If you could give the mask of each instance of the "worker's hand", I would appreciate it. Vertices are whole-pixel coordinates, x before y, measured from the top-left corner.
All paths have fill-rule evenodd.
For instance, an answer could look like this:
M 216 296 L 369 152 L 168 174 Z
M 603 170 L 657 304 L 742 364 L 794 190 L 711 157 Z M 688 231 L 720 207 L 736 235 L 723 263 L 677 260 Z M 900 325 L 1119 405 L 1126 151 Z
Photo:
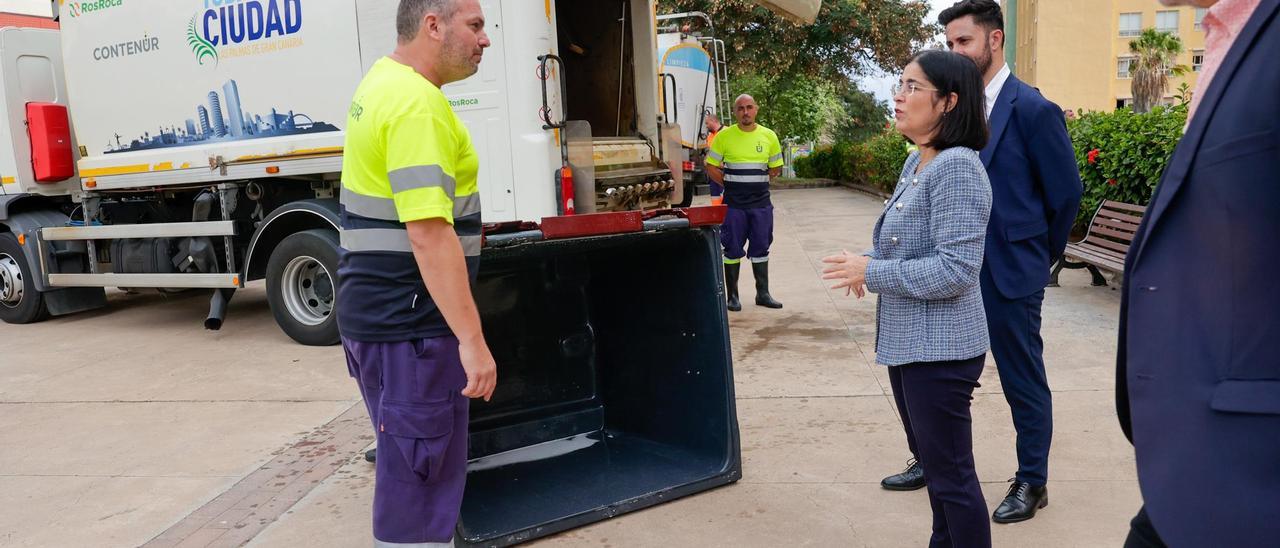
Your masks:
M 870 261 L 869 257 L 854 254 L 844 249 L 841 254 L 825 257 L 822 262 L 831 266 L 824 269 L 822 280 L 838 280 L 830 289 L 846 288 L 846 295 L 853 293 L 860 298 L 866 294 L 864 289 L 867 267 Z
M 459 350 L 460 359 L 468 381 L 461 394 L 470 398 L 482 398 L 489 401 L 496 387 L 497 378 L 496 363 L 490 351 L 482 337 L 478 337 L 469 341 L 460 341 Z

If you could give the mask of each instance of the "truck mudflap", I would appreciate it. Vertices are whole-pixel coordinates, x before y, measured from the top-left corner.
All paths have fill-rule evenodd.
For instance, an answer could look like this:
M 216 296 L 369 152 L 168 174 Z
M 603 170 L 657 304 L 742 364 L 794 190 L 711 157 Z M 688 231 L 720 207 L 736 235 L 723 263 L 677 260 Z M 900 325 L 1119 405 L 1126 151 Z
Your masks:
M 741 477 L 741 454 L 718 228 L 725 212 L 722 206 L 651 212 L 620 212 L 544 219 L 542 223 L 490 225 L 475 291 L 487 340 L 500 367 L 500 385 L 491 402 L 472 402 L 468 475 L 457 539 L 460 546 L 506 546 L 556 533 L 734 482 Z

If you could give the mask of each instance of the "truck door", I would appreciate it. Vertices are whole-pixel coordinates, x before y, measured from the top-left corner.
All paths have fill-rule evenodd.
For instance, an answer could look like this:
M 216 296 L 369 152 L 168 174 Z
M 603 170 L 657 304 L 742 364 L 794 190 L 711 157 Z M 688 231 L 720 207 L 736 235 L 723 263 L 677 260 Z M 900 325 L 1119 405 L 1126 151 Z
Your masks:
M 492 44 L 485 52 L 477 73 L 468 79 L 444 86 L 443 91 L 449 99 L 453 109 L 468 128 L 473 144 L 481 162 L 479 185 L 483 207 L 482 217 L 486 220 L 512 218 L 515 201 L 513 184 L 510 116 L 507 93 L 507 72 L 502 11 L 499 0 L 481 0 L 481 4 L 486 20 L 486 32 Z

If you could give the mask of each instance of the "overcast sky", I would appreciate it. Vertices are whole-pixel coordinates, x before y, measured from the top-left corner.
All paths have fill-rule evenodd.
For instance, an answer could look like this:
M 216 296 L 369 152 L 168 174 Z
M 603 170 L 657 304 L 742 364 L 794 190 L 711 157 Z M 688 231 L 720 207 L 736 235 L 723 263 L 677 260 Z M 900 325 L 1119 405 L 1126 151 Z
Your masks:
M 892 109 L 891 89 L 899 75 L 895 74 L 891 75 L 880 75 L 875 77 L 859 78 L 860 87 L 865 90 L 874 93 L 876 98 L 889 103 Z M 931 10 L 927 17 L 928 21 L 935 22 L 938 15 L 942 10 L 954 4 L 956 0 L 928 0 L 931 6 Z
M 52 4 L 50 0 L 0 0 L 0 12 L 4 12 L 46 16 L 51 16 L 51 6 Z

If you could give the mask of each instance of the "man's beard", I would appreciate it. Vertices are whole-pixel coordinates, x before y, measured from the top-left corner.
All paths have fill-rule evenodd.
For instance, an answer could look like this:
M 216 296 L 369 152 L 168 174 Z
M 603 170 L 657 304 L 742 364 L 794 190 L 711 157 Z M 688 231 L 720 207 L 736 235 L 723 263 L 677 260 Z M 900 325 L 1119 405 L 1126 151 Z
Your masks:
M 975 62 L 981 76 L 985 76 L 993 63 L 993 52 L 988 41 L 984 46 L 982 54 L 977 58 L 973 59 Z
M 445 39 L 446 46 L 443 55 L 443 59 L 453 74 L 460 80 L 464 79 L 473 75 L 478 71 L 478 64 L 471 61 L 475 51 L 453 39 L 453 32 L 447 32 Z

